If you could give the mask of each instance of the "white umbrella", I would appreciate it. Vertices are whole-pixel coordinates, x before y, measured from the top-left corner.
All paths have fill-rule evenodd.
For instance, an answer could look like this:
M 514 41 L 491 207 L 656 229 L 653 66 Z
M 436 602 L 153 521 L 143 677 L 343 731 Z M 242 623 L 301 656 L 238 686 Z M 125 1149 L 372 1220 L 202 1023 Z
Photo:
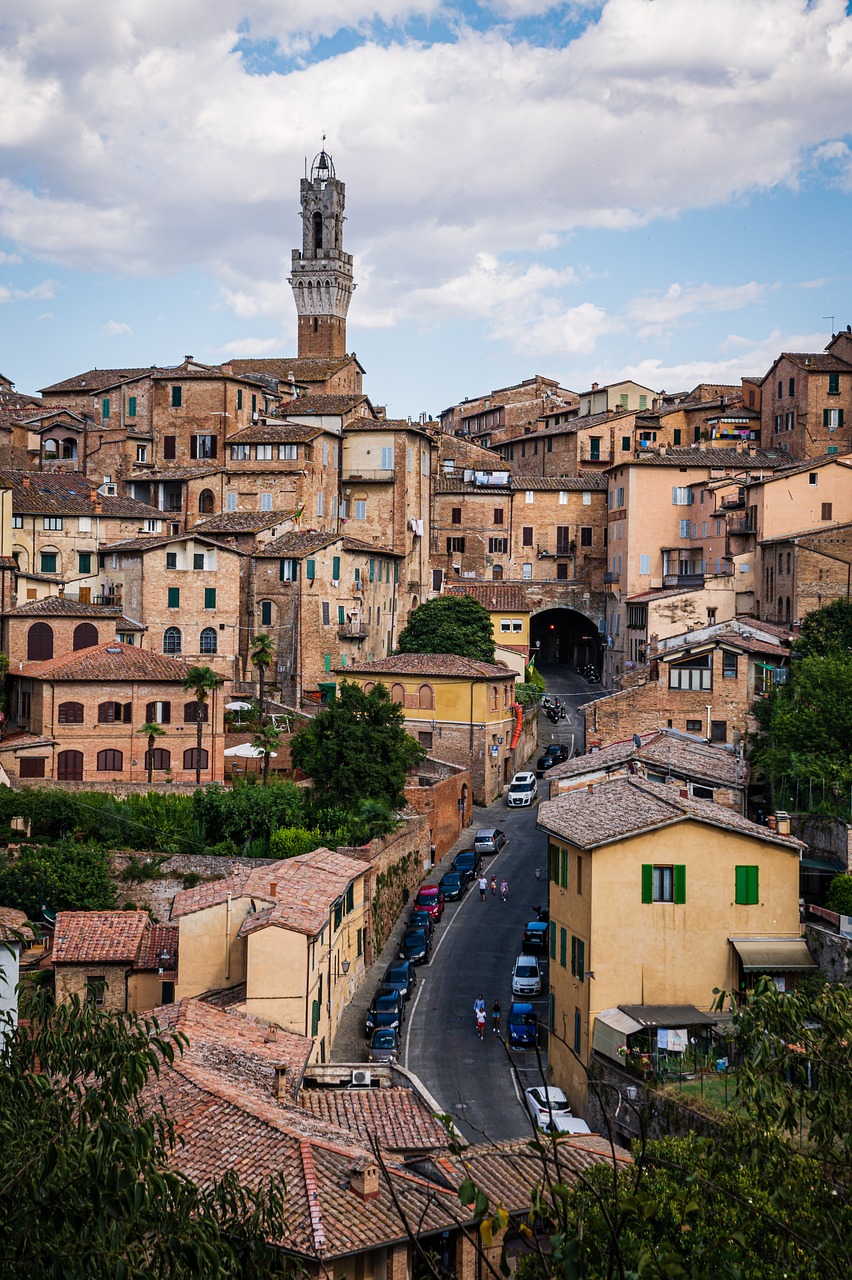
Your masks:
M 252 709 L 252 705 L 250 702 L 242 701 L 234 701 L 225 705 L 225 710 L 235 710 L 239 711 Z
M 262 749 L 249 743 L 245 743 L 234 747 L 228 748 L 223 752 L 226 757 L 234 757 L 258 759 L 262 758 L 265 754 Z M 269 752 L 270 758 L 277 758 L 277 752 Z

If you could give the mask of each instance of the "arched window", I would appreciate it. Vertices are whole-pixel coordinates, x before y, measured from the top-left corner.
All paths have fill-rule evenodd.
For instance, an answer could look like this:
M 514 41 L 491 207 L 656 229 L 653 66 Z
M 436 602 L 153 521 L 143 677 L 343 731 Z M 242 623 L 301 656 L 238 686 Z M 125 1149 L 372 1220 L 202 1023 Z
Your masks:
M 260 622 L 261 626 L 265 627 L 273 625 L 273 602 L 269 600 L 264 600 L 260 602 Z
M 52 438 L 48 438 L 44 440 L 44 453 L 46 457 L 56 457 L 58 454 L 58 441 Z
M 198 749 L 194 747 L 184 751 L 183 756 L 183 767 L 187 770 L 194 770 L 198 767 L 203 770 L 207 769 L 208 765 L 208 753 L 206 749 L 202 748 L 200 752 L 200 765 L 197 765 Z
M 492 580 L 498 581 L 503 579 L 503 565 L 494 564 L 492 568 Z
M 66 459 L 76 459 L 77 455 L 77 445 L 75 440 L 71 438 L 67 438 L 62 441 L 62 457 Z
M 58 723 L 63 724 L 70 724 L 83 723 L 84 717 L 84 708 L 83 704 L 79 702 L 71 701 L 60 703 L 58 707 Z
M 128 703 L 123 706 L 119 702 L 107 701 L 98 705 L 98 723 L 105 723 L 130 722 L 132 710 L 132 704 Z
M 85 622 L 80 624 L 74 629 L 72 646 L 73 650 L 78 650 L 87 648 L 97 646 L 99 642 L 99 637 L 97 629 L 92 623 Z
M 422 709 L 434 709 L 434 692 L 431 685 L 425 684 L 419 687 L 418 694 L 418 706 Z
M 123 771 L 123 751 L 112 749 L 105 749 L 97 753 L 97 771 L 102 772 L 118 772 Z
M 28 660 L 38 661 L 52 659 L 54 652 L 54 637 L 52 627 L 43 621 L 31 625 L 27 634 L 27 656 Z
M 779 622 L 783 619 L 783 615 L 784 605 L 783 597 L 779 597 L 778 602 L 777 617 Z
M 313 214 L 313 227 L 314 251 L 323 249 L 323 221 L 321 212 L 318 211 Z
M 778 570 L 779 574 L 783 572 L 783 554 L 779 552 L 778 561 Z
M 367 681 L 363 686 L 365 694 L 371 692 L 375 687 L 375 682 Z
M 154 770 L 167 770 L 171 768 L 171 754 L 168 749 L 160 748 L 155 748 L 153 752 L 153 764 L 152 766 Z M 146 770 L 149 766 L 149 754 L 146 750 L 144 763 Z
M 392 683 L 390 690 L 390 694 L 391 700 L 404 705 L 405 701 L 405 688 L 399 683 Z
M 12 552 L 12 556 L 16 563 L 18 569 L 24 572 L 28 571 L 29 559 L 28 552 L 26 548 L 13 545 Z
M 789 575 L 791 572 L 791 552 L 787 552 L 787 574 Z
M 215 506 L 215 499 L 213 491 L 206 489 L 201 491 L 198 502 L 198 510 L 200 514 L 213 514 Z
M 791 598 L 787 595 L 785 602 L 785 620 L 788 624 L 791 620 Z
M 498 706 L 498 690 L 497 686 L 491 686 L 491 705 L 492 709 L 496 710 Z
M 58 753 L 57 758 L 57 780 L 83 781 L 83 753 L 75 750 L 65 750 Z
M 146 723 L 163 724 L 167 724 L 171 722 L 171 702 L 167 700 L 165 701 L 154 701 L 146 704 L 146 708 L 145 719 Z
M 200 703 L 197 699 L 184 704 L 184 711 L 183 715 L 184 723 L 196 724 L 198 721 L 198 707 L 201 706 L 201 719 L 202 723 L 208 723 L 209 714 L 208 703 Z
M 216 654 L 218 646 L 218 633 L 214 628 L 210 627 L 202 629 L 200 636 L 200 654 Z
M 182 650 L 182 634 L 179 628 L 175 627 L 169 627 L 164 631 L 163 648 L 163 652 L 167 654 L 180 654 Z

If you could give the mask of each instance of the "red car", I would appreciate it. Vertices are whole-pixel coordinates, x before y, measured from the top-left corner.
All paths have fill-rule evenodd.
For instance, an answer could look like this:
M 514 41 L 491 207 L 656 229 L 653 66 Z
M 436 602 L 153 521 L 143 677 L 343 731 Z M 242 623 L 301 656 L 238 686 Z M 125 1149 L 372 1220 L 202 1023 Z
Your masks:
M 426 910 L 437 923 L 441 919 L 444 906 L 444 896 L 439 886 L 435 885 L 424 885 L 419 891 L 414 903 L 415 910 Z

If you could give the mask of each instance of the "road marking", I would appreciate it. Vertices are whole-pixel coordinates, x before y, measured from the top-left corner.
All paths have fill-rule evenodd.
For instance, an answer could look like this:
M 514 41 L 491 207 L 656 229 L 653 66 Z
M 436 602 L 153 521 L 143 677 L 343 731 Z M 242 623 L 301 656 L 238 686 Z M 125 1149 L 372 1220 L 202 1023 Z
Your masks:
M 406 1070 L 408 1069 L 409 1049 L 409 1032 L 419 1001 L 424 989 L 423 982 L 418 982 L 418 990 L 409 1016 L 406 1020 L 408 1024 L 405 1039 L 404 1066 Z
M 517 1081 L 515 1069 L 510 1069 L 510 1074 L 514 1090 L 518 1102 L 523 1108 L 523 1105 Z

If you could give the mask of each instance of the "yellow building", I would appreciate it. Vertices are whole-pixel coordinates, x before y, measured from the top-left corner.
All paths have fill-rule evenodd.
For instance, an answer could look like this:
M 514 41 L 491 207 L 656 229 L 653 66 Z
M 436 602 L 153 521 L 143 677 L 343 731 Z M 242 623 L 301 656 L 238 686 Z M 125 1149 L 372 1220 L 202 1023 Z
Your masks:
M 516 741 L 520 736 L 520 713 L 513 698 L 516 673 L 507 666 L 473 661 L 456 655 L 404 653 L 347 668 L 339 673 L 368 691 L 380 682 L 388 687 L 391 698 L 405 709 L 405 728 L 436 758 L 471 769 L 474 803 L 487 805 L 499 795 L 517 767 L 514 757 Z
M 487 610 L 490 617 L 495 648 L 495 657 L 516 672 L 519 680 L 523 681 L 530 650 L 530 616 L 532 609 L 524 587 L 507 583 L 482 582 L 447 586 L 447 594 L 457 596 L 470 596 Z
M 313 1060 L 326 1061 L 343 1010 L 363 978 L 369 946 L 368 865 L 321 847 L 313 852 L 249 871 L 243 868 L 228 878 L 179 892 L 173 900 L 171 918 L 177 922 L 180 936 L 177 999 L 225 988 L 246 987 L 236 1007 L 314 1040 Z
M 612 779 L 541 805 L 538 826 L 547 833 L 550 888 L 550 976 L 551 1032 L 548 1058 L 554 1083 L 564 1088 L 577 1114 L 586 1107 L 586 1076 L 593 1050 L 614 1059 L 632 1030 L 667 1022 L 636 1018 L 634 1006 L 678 1006 L 677 1026 L 706 1024 L 716 989 L 731 991 L 749 987 L 756 972 L 771 972 L 779 986 L 795 980 L 795 973 L 814 968 L 799 925 L 799 840 L 753 823 L 727 807 L 681 795 L 678 788 L 637 777 Z M 625 1023 L 624 1006 L 631 1006 L 631 1016 Z

